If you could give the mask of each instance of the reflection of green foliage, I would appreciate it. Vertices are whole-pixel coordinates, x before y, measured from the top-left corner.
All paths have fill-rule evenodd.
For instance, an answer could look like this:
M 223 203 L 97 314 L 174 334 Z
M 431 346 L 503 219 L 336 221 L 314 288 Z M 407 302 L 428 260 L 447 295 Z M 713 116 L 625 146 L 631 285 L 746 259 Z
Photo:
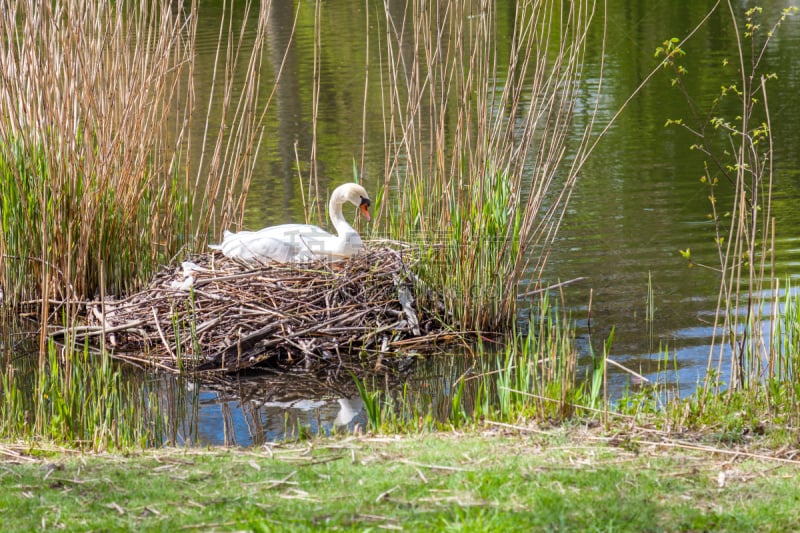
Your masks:
M 110 448 L 127 449 L 158 444 L 161 438 L 161 430 L 157 399 L 149 397 L 122 376 L 120 368 L 111 362 L 110 357 L 90 354 L 87 344 L 80 348 L 66 362 L 61 356 L 62 350 L 51 341 L 47 345 L 46 369 L 37 373 L 18 368 L 4 372 L 0 378 L 3 400 L 0 404 L 0 433 L 7 438 L 32 439 L 46 434 L 49 441 L 100 450 Z

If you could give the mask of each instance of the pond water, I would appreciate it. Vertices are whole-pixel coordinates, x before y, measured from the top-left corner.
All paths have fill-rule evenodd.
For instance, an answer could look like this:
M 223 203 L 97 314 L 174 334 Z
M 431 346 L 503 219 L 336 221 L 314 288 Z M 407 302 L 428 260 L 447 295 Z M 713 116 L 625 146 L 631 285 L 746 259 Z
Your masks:
M 707 269 L 688 267 L 678 250 L 689 248 L 697 262 L 713 264 L 715 251 L 706 189 L 701 185 L 702 159 L 688 147 L 694 141 L 680 128 L 665 127 L 666 120 L 688 116 L 686 101 L 670 84 L 668 74 L 659 74 L 634 98 L 600 144 L 581 173 L 545 273 L 547 283 L 584 278 L 564 289 L 563 298 L 579 325 L 580 344 L 588 351 L 590 341 L 597 350 L 612 328 L 616 328 L 611 357 L 648 377 L 654 373 L 666 346 L 676 359 L 677 373 L 671 375 L 683 395 L 690 393 L 704 374 L 709 354 L 710 326 L 717 298 L 717 276 Z M 298 172 L 307 175 L 313 142 L 322 188 L 352 179 L 353 165 L 363 166 L 363 180 L 373 195 L 384 174 L 383 137 L 379 72 L 373 63 L 386 29 L 373 20 L 384 11 L 384 2 L 358 0 L 321 3 L 319 108 L 313 123 L 314 2 L 272 2 L 266 74 L 274 77 L 286 47 L 291 43 L 270 112 L 257 172 L 249 194 L 244 224 L 248 230 L 283 221 L 302 221 L 302 203 Z M 245 377 L 224 387 L 198 386 L 167 377 L 154 382 L 179 427 L 170 439 L 180 442 L 244 445 L 279 438 L 301 426 L 313 432 L 365 424 L 365 413 L 349 376 L 326 376 L 323 389 L 292 375 L 291 392 L 273 377 Z M 685 36 L 704 16 L 713 2 L 631 0 L 607 3 L 607 37 L 604 80 L 598 122 L 605 125 L 655 66 L 654 51 L 666 38 Z M 775 202 L 778 274 L 796 278 L 800 273 L 800 216 L 796 207 L 800 192 L 800 61 L 795 52 L 800 44 L 800 20 L 788 20 L 778 32 L 765 58 L 767 69 L 779 73 L 769 92 L 775 142 Z M 726 9 L 721 8 L 686 45 L 687 86 L 702 107 L 728 82 L 717 67 L 732 53 L 735 42 Z M 472 364 L 465 355 L 419 364 L 407 383 L 422 399 L 445 409 L 448 386 Z M 219 3 L 203 2 L 199 19 L 198 72 L 212 65 L 217 37 Z M 588 73 L 598 72 L 602 26 L 595 23 L 588 52 Z M 498 17 L 498 40 L 509 35 L 513 13 L 504 5 Z M 772 21 L 784 2 L 765 0 L 765 20 Z M 627 382 L 629 375 L 611 368 L 610 384 L 619 388 Z M 372 58 L 367 103 L 364 107 L 364 69 L 368 57 Z M 653 289 L 654 321 L 646 321 L 648 282 Z M 591 102 L 596 79 L 585 78 L 585 102 Z M 386 0 L 389 11 L 400 14 L 406 1 Z M 750 3 L 741 1 L 734 6 L 742 13 Z M 592 338 L 586 331 L 591 312 Z M 199 101 L 208 87 L 198 87 Z M 576 127 L 587 117 L 577 115 Z
M 590 289 L 592 293 L 591 316 L 595 343 L 615 328 L 612 357 L 649 377 L 661 360 L 659 347 L 668 347 L 677 360 L 677 381 L 683 394 L 691 393 L 706 372 L 719 275 L 705 268 L 690 268 L 678 251 L 690 248 L 694 261 L 714 266 L 716 250 L 712 225 L 705 215 L 710 212 L 708 189 L 699 182 L 703 172 L 702 156 L 687 147 L 696 140 L 678 127 L 665 127 L 666 119 L 689 118 L 686 101 L 671 85 L 667 74 L 655 77 L 635 98 L 584 169 L 547 271 L 553 280 L 585 276 L 585 282 L 568 290 L 568 299 L 576 317 L 586 316 Z M 781 73 L 769 93 L 775 144 L 775 168 L 774 215 L 776 219 L 776 268 L 778 276 L 798 277 L 798 220 L 796 207 L 800 182 L 800 124 L 798 59 L 789 51 L 799 44 L 800 28 L 797 19 L 782 26 L 766 56 L 767 70 Z M 666 37 L 684 37 L 699 21 L 712 2 L 627 2 L 607 8 L 609 42 L 602 113 L 607 117 L 616 110 L 653 67 L 655 49 Z M 718 74 L 723 60 L 732 56 L 734 37 L 730 29 L 728 10 L 722 9 L 685 45 L 688 88 L 702 110 L 726 80 Z M 651 280 L 655 310 L 652 325 L 646 321 L 648 280 Z M 765 13 L 780 11 L 785 2 L 765 2 Z M 624 372 L 615 372 L 609 381 L 619 385 L 628 380 Z M 751 3 L 741 2 L 736 5 L 743 12 Z

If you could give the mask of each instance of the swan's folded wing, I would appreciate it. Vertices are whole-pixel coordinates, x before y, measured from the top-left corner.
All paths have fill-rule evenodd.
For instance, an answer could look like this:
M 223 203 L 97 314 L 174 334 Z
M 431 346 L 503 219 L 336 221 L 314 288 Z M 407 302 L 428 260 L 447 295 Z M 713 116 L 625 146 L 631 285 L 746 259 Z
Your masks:
M 221 250 L 226 257 L 247 260 L 274 261 L 285 263 L 290 262 L 296 253 L 296 249 L 289 243 L 255 232 L 244 231 L 237 233 L 226 232 L 222 243 L 218 245 L 210 245 L 212 249 Z
M 262 251 L 275 261 L 287 263 L 296 263 L 311 262 L 325 256 L 328 249 L 337 238 L 316 225 L 296 224 L 285 224 L 277 226 L 265 228 L 255 233 L 254 240 L 270 243 L 265 250 L 258 245 L 257 249 Z
M 244 231 L 236 233 L 225 231 L 223 242 L 218 245 L 210 245 L 210 249 L 221 250 L 226 257 L 247 260 L 273 261 L 281 263 L 297 263 L 310 262 L 321 259 L 338 260 L 351 256 L 357 249 L 350 250 L 351 246 L 348 238 L 342 239 L 327 232 L 318 226 L 301 224 L 286 224 L 267 228 L 257 231 Z M 355 238 L 360 246 L 360 240 L 356 234 Z

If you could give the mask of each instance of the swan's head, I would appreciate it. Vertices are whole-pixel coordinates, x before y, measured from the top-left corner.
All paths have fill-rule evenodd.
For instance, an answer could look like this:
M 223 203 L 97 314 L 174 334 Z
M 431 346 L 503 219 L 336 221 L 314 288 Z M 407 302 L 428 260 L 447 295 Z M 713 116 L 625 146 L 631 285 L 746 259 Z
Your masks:
M 343 204 L 346 200 L 358 207 L 360 212 L 367 220 L 371 220 L 369 212 L 370 200 L 366 190 L 361 186 L 355 183 L 347 183 L 336 188 L 331 197 L 331 203 Z

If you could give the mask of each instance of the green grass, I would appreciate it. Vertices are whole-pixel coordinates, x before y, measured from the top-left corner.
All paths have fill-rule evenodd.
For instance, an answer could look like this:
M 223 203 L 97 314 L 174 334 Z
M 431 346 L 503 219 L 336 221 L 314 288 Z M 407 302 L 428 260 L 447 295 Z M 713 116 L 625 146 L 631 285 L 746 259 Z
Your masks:
M 605 437 L 573 427 L 546 432 L 538 430 L 516 434 L 493 431 L 472 435 L 440 434 L 403 438 L 350 438 L 342 440 L 316 440 L 296 445 L 276 445 L 267 450 L 158 450 L 139 454 L 77 456 L 50 452 L 31 460 L 22 448 L 2 448 L 5 458 L 17 457 L 23 461 L 0 463 L 0 513 L 16 519 L 4 522 L 4 531 L 62 528 L 69 530 L 309 531 L 334 528 L 349 531 L 390 527 L 414 531 L 516 531 L 551 530 L 612 531 L 790 530 L 800 528 L 798 466 L 765 457 L 734 457 L 728 449 L 702 450 L 656 437 Z

